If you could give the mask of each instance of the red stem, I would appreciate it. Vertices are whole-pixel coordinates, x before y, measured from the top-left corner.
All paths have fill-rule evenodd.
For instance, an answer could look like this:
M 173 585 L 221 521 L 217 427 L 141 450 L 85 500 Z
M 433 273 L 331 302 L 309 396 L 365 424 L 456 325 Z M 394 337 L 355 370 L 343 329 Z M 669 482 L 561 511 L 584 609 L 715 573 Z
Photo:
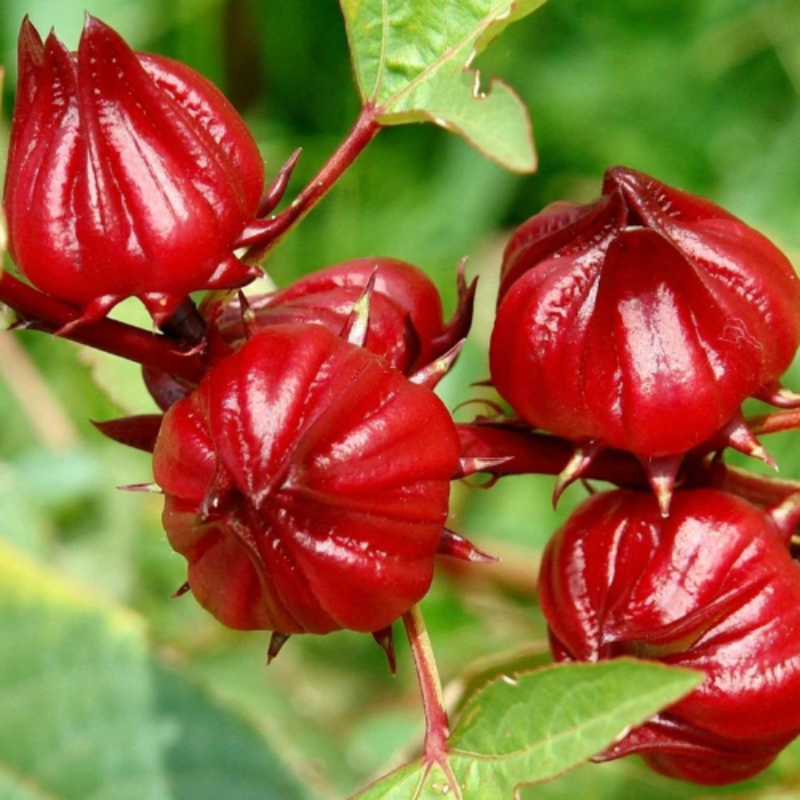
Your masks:
M 564 469 L 573 453 L 575 444 L 556 436 L 483 424 L 457 424 L 462 448 L 462 458 L 491 459 L 505 456 L 509 460 L 482 470 L 497 475 L 534 474 L 557 475 Z M 698 457 L 687 462 L 684 486 L 689 487 L 713 487 L 734 493 L 761 507 L 768 508 L 782 502 L 789 496 L 800 491 L 800 483 L 758 474 L 728 465 L 720 460 Z M 598 455 L 586 471 L 585 478 L 608 481 L 622 487 L 646 489 L 649 485 L 643 467 L 632 454 L 610 449 Z M 769 415 L 757 430 L 761 433 L 773 433 L 800 420 L 797 412 L 789 411 Z
M 378 133 L 381 127 L 375 119 L 376 109 L 370 104 L 366 104 L 362 109 L 356 121 L 346 137 L 337 149 L 315 176 L 286 209 L 276 216 L 262 222 L 253 224 L 243 236 L 243 241 L 249 248 L 243 259 L 248 262 L 258 261 L 270 250 L 276 246 L 282 238 L 312 210 Z
M 429 765 L 436 763 L 442 766 L 446 772 L 447 741 L 449 734 L 449 720 L 444 704 L 441 684 L 432 648 L 422 615 L 417 605 L 402 616 L 411 649 L 417 674 L 425 717 L 424 761 Z
M 107 319 L 98 322 L 79 325 L 63 337 L 167 373 L 190 382 L 198 382 L 204 371 L 203 361 L 199 354 L 181 350 L 168 338 L 119 322 Z M 80 310 L 42 293 L 22 282 L 7 272 L 0 273 L 0 301 L 16 312 L 30 328 L 52 333 L 79 319 L 81 315 Z
M 478 458 L 508 457 L 509 460 L 488 470 L 495 475 L 535 474 L 558 475 L 566 467 L 575 449 L 575 444 L 552 435 L 531 432 L 523 429 L 518 430 L 483 424 L 457 424 L 462 450 L 462 458 Z M 590 479 L 607 480 L 621 486 L 633 488 L 645 488 L 649 485 L 645 473 L 638 460 L 630 454 L 609 449 L 598 456 L 583 477 Z

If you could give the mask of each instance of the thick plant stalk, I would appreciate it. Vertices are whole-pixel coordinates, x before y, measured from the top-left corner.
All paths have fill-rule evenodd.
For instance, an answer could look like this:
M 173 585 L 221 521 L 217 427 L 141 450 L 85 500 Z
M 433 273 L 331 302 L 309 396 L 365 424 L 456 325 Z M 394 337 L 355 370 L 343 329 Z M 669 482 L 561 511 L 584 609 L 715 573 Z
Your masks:
M 444 771 L 457 797 L 459 793 L 457 784 L 447 761 L 447 742 L 450 732 L 448 715 L 444 703 L 442 688 L 437 666 L 429 637 L 419 605 L 412 607 L 402 618 L 411 649 L 420 689 L 425 718 L 425 734 L 423 759 L 428 768 L 436 764 Z
M 100 321 L 71 327 L 63 337 L 161 371 L 190 382 L 197 382 L 204 372 L 203 358 L 196 352 L 188 352 L 178 347 L 168 338 L 116 321 L 105 319 Z M 80 319 L 80 310 L 30 287 L 7 272 L 0 274 L 0 301 L 18 314 L 25 327 L 53 334 Z

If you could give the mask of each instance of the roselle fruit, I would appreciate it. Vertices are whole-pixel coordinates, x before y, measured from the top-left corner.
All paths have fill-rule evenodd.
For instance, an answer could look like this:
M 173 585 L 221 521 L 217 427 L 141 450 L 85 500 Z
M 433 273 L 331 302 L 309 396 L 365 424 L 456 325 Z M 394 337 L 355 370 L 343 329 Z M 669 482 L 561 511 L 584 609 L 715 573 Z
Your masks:
M 159 56 L 134 53 L 116 32 L 88 15 L 77 53 L 70 53 L 52 32 L 44 42 L 27 18 L 19 35 L 19 76 L 3 202 L 8 224 L 10 254 L 18 267 L 38 289 L 81 308 L 84 322 L 102 317 L 120 299 L 139 297 L 159 323 L 165 320 L 190 291 L 243 285 L 259 273 L 233 256 L 239 236 L 256 214 L 264 185 L 264 168 L 256 143 L 231 105 L 210 82 L 186 66 Z
M 600 757 L 600 761 L 639 752 L 650 766 L 662 774 L 706 784 L 722 784 L 748 778 L 769 765 L 781 749 L 800 733 L 800 566 L 792 559 L 780 518 L 757 508 L 738 497 L 713 489 L 677 490 L 668 519 L 663 518 L 651 493 L 623 490 L 597 494 L 585 501 L 549 542 L 542 561 L 539 589 L 541 606 L 548 623 L 556 660 L 593 662 L 627 655 L 700 670 L 706 678 L 692 693 L 625 736 Z
M 522 225 L 512 236 L 504 255 L 497 317 L 491 344 L 491 375 L 496 388 L 525 422 L 575 442 L 586 453 L 605 446 L 631 451 L 643 461 L 656 487 L 668 495 L 682 455 L 712 437 L 764 459 L 766 455 L 744 425 L 739 412 L 743 400 L 752 394 L 783 405 L 789 396 L 776 383 L 793 358 L 800 340 L 800 282 L 787 258 L 763 236 L 711 202 L 670 187 L 633 170 L 615 166 L 606 173 L 601 199 L 589 204 L 555 203 Z M 578 458 L 570 478 L 587 462 Z
M 359 299 L 369 285 L 369 327 L 364 345 L 369 350 L 385 357 L 391 365 L 403 372 L 412 372 L 430 363 L 448 351 L 469 333 L 475 285 L 467 287 L 462 270 L 458 275 L 458 307 L 451 321 L 445 325 L 440 295 L 434 283 L 421 269 L 402 261 L 383 257 L 354 259 L 318 270 L 275 292 L 247 299 L 253 315 L 250 326 L 255 328 L 292 322 L 312 322 L 324 325 L 337 334 L 341 332 Z M 235 346 L 245 339 L 245 327 L 239 302 L 233 301 L 217 325 L 224 339 Z
M 345 628 L 365 632 L 381 632 L 425 595 L 431 583 L 436 552 L 466 553 L 461 538 L 443 531 L 448 512 L 449 482 L 461 465 L 457 430 L 446 408 L 427 385 L 413 382 L 382 358 L 316 324 L 275 324 L 258 331 L 242 347 L 208 372 L 194 392 L 173 405 L 165 415 L 154 450 L 154 478 L 165 494 L 163 521 L 171 545 L 188 561 L 188 583 L 198 602 L 231 628 L 272 630 L 283 636 L 303 632 L 322 634 Z

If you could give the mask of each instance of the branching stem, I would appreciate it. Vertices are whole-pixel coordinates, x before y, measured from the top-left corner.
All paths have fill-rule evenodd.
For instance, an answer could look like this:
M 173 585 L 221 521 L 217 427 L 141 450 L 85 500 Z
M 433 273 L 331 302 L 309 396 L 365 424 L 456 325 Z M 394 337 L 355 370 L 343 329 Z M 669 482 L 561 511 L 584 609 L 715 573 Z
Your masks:
M 371 104 L 365 104 L 356 121 L 344 140 L 314 177 L 286 209 L 272 218 L 253 224 L 243 237 L 243 244 L 248 247 L 244 260 L 251 263 L 259 260 L 270 250 L 315 207 L 379 132 L 382 126 L 375 120 L 376 110 Z

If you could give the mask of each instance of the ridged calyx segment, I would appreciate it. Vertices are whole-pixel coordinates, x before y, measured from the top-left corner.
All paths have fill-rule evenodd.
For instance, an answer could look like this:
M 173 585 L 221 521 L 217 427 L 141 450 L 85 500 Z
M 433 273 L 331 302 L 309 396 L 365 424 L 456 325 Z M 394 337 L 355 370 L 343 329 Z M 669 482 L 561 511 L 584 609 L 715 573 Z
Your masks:
M 633 452 L 662 476 L 676 472 L 681 456 L 730 426 L 747 396 L 778 397 L 777 381 L 792 360 L 800 340 L 800 282 L 787 258 L 766 238 L 718 206 L 629 169 L 617 167 L 607 171 L 601 199 L 589 204 L 555 203 L 525 223 L 513 235 L 504 254 L 498 312 L 491 345 L 492 382 L 519 415 L 529 423 L 587 447 L 607 446 Z M 762 451 L 740 430 L 732 430 L 731 444 L 758 456 Z
M 408 374 L 433 362 L 467 336 L 471 323 L 475 284 L 467 286 L 462 265 L 457 274 L 458 306 L 452 319 L 445 324 L 440 295 L 435 285 L 423 271 L 408 263 L 393 258 L 377 257 L 353 259 L 318 270 L 284 288 L 268 294 L 247 298 L 252 314 L 251 329 L 256 330 L 267 325 L 303 322 L 311 322 L 324 325 L 334 333 L 340 333 L 351 314 L 354 306 L 372 280 L 369 296 L 369 328 L 364 344 L 366 349 L 383 356 L 396 368 Z M 222 337 L 235 346 L 247 338 L 240 305 L 234 300 L 220 317 L 218 325 Z
M 732 495 L 713 489 L 677 490 L 669 518 L 664 519 L 652 494 L 625 490 L 597 494 L 583 503 L 547 545 L 542 564 L 539 588 L 542 609 L 548 622 L 554 654 L 558 661 L 595 661 L 628 655 L 701 670 L 706 680 L 689 695 L 626 735 L 600 758 L 604 760 L 639 752 L 658 773 L 706 784 L 721 784 L 742 780 L 764 769 L 800 731 L 800 652 L 797 645 L 800 622 L 800 566 L 792 558 L 787 545 L 797 517 L 796 508 L 767 513 Z
M 3 203 L 8 222 L 9 251 L 17 266 L 38 289 L 81 308 L 85 322 L 100 318 L 118 301 L 133 296 L 140 298 L 160 324 L 190 291 L 243 285 L 260 273 L 233 257 L 238 238 L 256 214 L 264 185 L 264 167 L 256 143 L 231 105 L 209 81 L 186 66 L 162 57 L 134 53 L 115 31 L 88 15 L 77 53 L 72 53 L 51 33 L 44 42 L 27 18 L 19 35 L 19 77 Z
M 385 629 L 429 590 L 436 553 L 451 548 L 443 533 L 448 511 L 449 483 L 459 466 L 460 447 L 456 429 L 445 407 L 429 388 L 414 384 L 380 357 L 340 339 L 322 325 L 278 324 L 261 329 L 236 352 L 210 371 L 191 395 L 172 406 L 165 416 L 154 451 L 154 476 L 166 496 L 163 520 L 171 545 L 188 560 L 190 588 L 200 603 L 230 628 L 274 630 L 281 634 L 326 633 L 343 628 L 376 633 L 385 641 Z

